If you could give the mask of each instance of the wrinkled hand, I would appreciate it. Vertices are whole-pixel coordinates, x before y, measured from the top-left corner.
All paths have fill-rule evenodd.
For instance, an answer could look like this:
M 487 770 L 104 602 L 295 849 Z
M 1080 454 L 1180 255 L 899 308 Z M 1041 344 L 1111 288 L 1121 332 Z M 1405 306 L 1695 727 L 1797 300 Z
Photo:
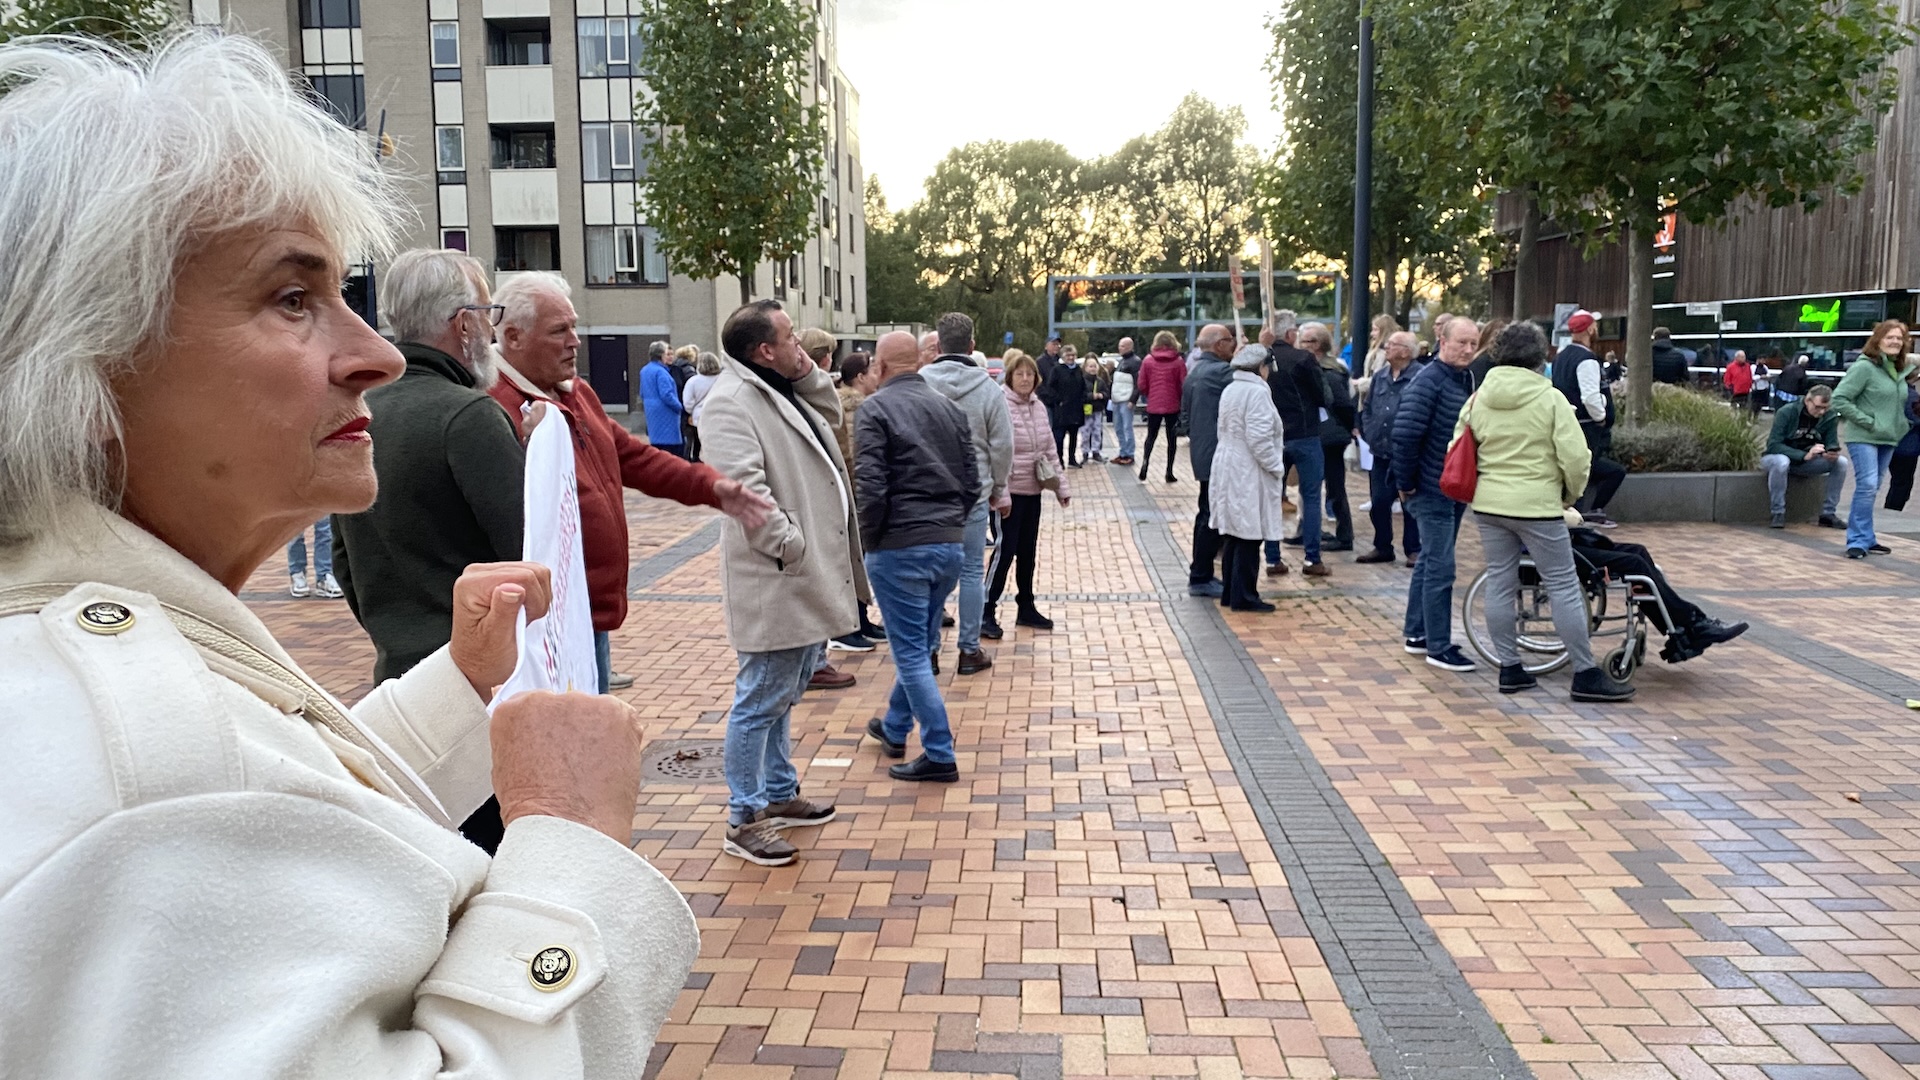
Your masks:
M 529 621 L 546 615 L 551 597 L 550 571 L 545 566 L 530 562 L 506 562 L 468 565 L 454 585 L 450 656 L 483 700 L 490 700 L 494 689 L 510 677 L 517 662 L 516 615 L 524 607 Z
M 493 761 L 492 779 L 505 825 L 528 815 L 553 816 L 591 827 L 624 845 L 629 845 L 641 768 L 641 731 L 635 712 L 622 700 L 607 695 L 534 691 L 516 695 L 494 710 L 490 732 Z
M 1061 507 L 1067 507 L 1070 503 L 1071 496 L 1058 495 L 1056 492 L 1058 502 Z
M 1271 348 L 1277 338 L 1271 322 L 1266 322 L 1262 327 L 1258 336 L 1258 343 L 1264 347 Z
M 769 520 L 777 505 L 771 500 L 750 491 L 736 480 L 724 478 L 715 483 L 713 490 L 723 512 L 740 522 L 745 529 L 756 529 Z

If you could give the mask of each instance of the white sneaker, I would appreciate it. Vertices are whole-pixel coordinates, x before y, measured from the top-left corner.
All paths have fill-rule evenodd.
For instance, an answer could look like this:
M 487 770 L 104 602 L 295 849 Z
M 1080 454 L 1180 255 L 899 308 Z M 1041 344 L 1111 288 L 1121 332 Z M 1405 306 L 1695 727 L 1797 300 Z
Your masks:
M 1371 511 L 1373 503 L 1369 500 L 1362 503 L 1357 509 L 1358 512 L 1367 512 Z
M 308 581 L 305 572 L 297 571 L 291 573 L 289 591 L 291 596 L 297 598 L 303 598 L 308 596 L 310 592 Z
M 319 597 L 331 599 L 341 599 L 344 594 L 333 573 L 329 571 L 320 577 L 319 582 L 315 591 Z

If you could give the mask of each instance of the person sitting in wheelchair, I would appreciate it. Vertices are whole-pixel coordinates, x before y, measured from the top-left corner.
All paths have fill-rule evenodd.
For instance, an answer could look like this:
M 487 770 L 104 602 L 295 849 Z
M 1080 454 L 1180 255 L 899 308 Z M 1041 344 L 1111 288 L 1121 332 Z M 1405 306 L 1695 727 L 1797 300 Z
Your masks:
M 1748 622 L 1727 623 L 1708 616 L 1701 608 L 1680 596 L 1660 571 L 1647 548 L 1638 544 L 1618 543 L 1590 528 L 1572 528 L 1568 531 L 1575 558 L 1616 580 L 1638 575 L 1652 580 L 1664 607 L 1664 616 L 1661 604 L 1646 604 L 1647 620 L 1668 638 L 1660 654 L 1663 661 L 1677 664 L 1702 654 L 1708 647 L 1734 640 L 1749 629 Z

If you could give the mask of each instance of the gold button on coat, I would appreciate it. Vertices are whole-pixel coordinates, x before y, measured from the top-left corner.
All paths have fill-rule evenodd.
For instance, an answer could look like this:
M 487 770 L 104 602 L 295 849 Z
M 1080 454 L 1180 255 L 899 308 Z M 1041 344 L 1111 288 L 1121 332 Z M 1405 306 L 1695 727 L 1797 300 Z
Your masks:
M 573 953 L 565 947 L 551 946 L 538 952 L 529 963 L 529 979 L 535 988 L 544 992 L 555 992 L 565 987 L 573 977 L 577 964 Z
M 124 632 L 134 626 L 135 616 L 130 609 L 120 603 L 103 601 L 87 605 L 78 612 L 76 620 L 85 631 L 101 635 L 112 635 Z

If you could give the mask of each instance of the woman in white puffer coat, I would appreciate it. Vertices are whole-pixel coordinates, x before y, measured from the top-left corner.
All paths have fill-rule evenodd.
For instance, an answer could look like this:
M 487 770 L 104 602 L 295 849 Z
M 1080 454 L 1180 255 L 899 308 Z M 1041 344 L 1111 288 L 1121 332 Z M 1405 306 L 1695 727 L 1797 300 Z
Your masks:
M 1268 350 L 1258 345 L 1247 345 L 1232 359 L 1233 377 L 1221 395 L 1218 418 L 1218 442 L 1209 485 L 1211 525 L 1222 534 L 1222 576 L 1226 587 L 1220 603 L 1234 611 L 1275 611 L 1274 605 L 1261 601 L 1257 591 L 1261 541 L 1281 539 L 1284 475 L 1282 425 L 1265 379 Z

